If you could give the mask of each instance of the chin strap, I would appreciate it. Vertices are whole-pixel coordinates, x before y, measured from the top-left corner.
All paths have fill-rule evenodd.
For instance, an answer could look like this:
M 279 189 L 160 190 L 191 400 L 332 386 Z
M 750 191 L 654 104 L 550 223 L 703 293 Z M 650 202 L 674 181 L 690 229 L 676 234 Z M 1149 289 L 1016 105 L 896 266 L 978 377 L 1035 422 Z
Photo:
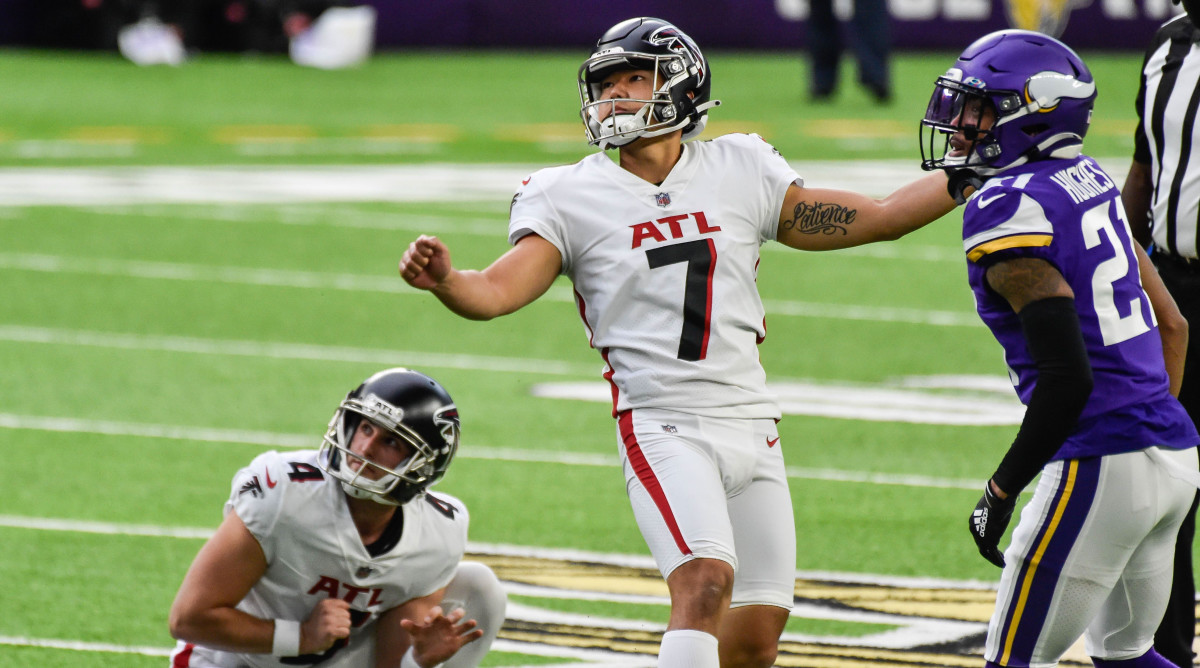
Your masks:
M 948 179 L 947 188 L 949 194 L 959 206 L 966 203 L 968 195 L 963 192 L 968 188 L 972 188 L 974 192 L 983 187 L 983 178 L 975 171 L 971 169 L 947 170 Z

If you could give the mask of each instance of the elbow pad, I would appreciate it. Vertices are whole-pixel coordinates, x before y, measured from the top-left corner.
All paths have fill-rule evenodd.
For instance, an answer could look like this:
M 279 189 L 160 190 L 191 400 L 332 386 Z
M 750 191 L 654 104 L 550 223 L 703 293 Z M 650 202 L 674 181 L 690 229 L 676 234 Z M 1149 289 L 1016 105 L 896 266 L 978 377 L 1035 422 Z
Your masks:
M 1018 314 L 1026 343 L 1038 371 L 1038 378 L 1017 436 L 993 476 L 998 487 L 1009 495 L 1015 495 L 1031 482 L 1074 430 L 1090 396 L 1093 386 L 1092 372 L 1073 297 L 1052 297 L 1028 303 Z

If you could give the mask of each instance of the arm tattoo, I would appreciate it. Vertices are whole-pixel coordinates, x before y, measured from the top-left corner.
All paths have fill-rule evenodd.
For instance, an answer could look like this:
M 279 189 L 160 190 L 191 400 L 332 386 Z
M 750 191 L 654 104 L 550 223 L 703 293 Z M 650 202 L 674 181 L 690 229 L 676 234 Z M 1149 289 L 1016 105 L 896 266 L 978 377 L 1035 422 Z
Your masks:
M 815 202 L 811 203 L 802 201 L 796 204 L 793 213 L 793 218 L 784 222 L 785 229 L 793 229 L 803 234 L 819 234 L 831 235 L 839 232 L 843 235 L 847 234 L 847 226 L 853 223 L 857 215 L 857 209 L 849 208 L 838 204 Z
M 1051 264 L 1044 260 L 1032 258 L 1018 258 L 997 262 L 987 270 L 986 279 L 988 286 L 1004 297 L 1017 312 L 1028 303 L 1053 296 L 1070 296 L 1071 292 L 1060 272 Z

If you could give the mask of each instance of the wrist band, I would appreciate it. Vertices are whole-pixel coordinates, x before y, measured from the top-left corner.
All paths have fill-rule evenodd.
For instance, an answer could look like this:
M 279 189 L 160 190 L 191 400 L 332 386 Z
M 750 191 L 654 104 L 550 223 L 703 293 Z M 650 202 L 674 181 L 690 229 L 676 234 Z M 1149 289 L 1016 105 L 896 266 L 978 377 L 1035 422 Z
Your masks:
M 300 655 L 300 643 L 301 623 L 297 621 L 276 619 L 274 623 L 274 631 L 272 651 L 272 655 L 282 657 L 292 657 Z
M 410 645 L 410 646 L 402 658 L 400 664 L 400 668 L 423 668 L 415 661 L 414 651 L 414 647 Z

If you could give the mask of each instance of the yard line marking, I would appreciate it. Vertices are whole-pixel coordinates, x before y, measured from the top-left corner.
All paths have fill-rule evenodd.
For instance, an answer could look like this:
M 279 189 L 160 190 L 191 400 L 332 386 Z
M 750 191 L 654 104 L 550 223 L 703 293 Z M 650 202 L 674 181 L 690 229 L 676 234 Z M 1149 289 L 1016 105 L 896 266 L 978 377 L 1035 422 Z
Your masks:
M 94 534 L 207 540 L 214 533 L 214 529 L 191 527 L 175 527 L 75 520 L 52 518 L 40 518 L 6 515 L 0 515 L 0 526 L 9 528 Z
M 71 257 L 37 254 L 0 253 L 0 268 L 38 272 L 117 276 L 144 279 L 216 282 L 247 285 L 389 293 L 398 294 L 423 292 L 410 287 L 397 275 L 388 277 L 381 276 L 226 266 L 213 266 L 197 264 Z
M 234 430 L 142 423 L 0 413 L 0 429 L 15 429 L 154 438 L 160 439 L 257 445 L 278 448 L 315 448 L 320 444 L 312 435 L 246 430 Z M 785 470 L 789 478 L 823 481 L 927 488 L 976 490 L 979 486 L 978 480 L 943 478 L 931 476 L 795 467 L 788 466 Z M 470 459 L 613 468 L 619 467 L 619 459 L 614 455 L 471 445 L 460 448 L 456 457 Z
M 330 289 L 408 295 L 416 295 L 424 292 L 410 287 L 398 277 L 224 266 L 215 266 L 184 263 L 103 259 L 27 253 L 0 253 L 0 269 L 91 275 L 103 275 L 155 280 L 205 281 L 232 284 L 282 287 L 304 289 Z M 895 322 L 936 326 L 977 327 L 982 325 L 973 312 L 862 305 L 825 304 L 788 300 L 763 299 L 768 316 L 806 317 L 877 322 Z M 564 285 L 557 285 L 542 297 L 553 302 L 575 303 L 572 291 Z
M 151 525 L 0 514 L 0 527 L 20 529 L 112 535 L 192 539 L 207 539 L 215 532 L 216 528 Z M 546 547 L 467 541 L 467 552 L 491 556 L 533 558 L 594 563 L 628 568 L 657 569 L 652 556 L 582 550 L 571 548 Z M 796 578 L 815 580 L 836 580 L 852 584 L 921 588 L 950 589 L 995 590 L 997 585 L 992 581 L 958 580 L 921 576 L 882 575 L 850 572 L 796 570 Z M 632 596 L 625 600 L 644 602 L 641 597 Z M 528 595 L 550 596 L 543 592 Z M 615 597 L 604 600 L 620 600 Z
M 426 164 L 378 166 L 356 165 L 270 167 L 265 165 L 200 167 L 0 168 L 0 206 L 82 206 L 98 204 L 228 202 L 251 203 L 283 203 L 349 201 L 430 202 L 463 201 L 506 201 L 512 197 L 521 180 L 537 168 L 518 165 L 480 165 Z
M 627 660 L 614 663 L 596 662 L 588 659 L 610 659 L 627 655 L 602 650 L 551 648 L 526 642 L 497 639 L 492 644 L 492 651 L 577 659 L 586 663 L 552 664 L 542 664 L 523 666 L 513 666 L 509 668 L 576 668 L 580 666 L 591 668 L 625 668 L 654 666 L 656 659 L 647 656 L 645 663 L 631 663 Z M 169 657 L 174 647 L 153 647 L 13 636 L 0 636 L 0 646 L 31 647 L 75 651 L 141 655 L 159 657 Z
M 296 226 L 403 231 L 433 234 L 448 233 L 503 238 L 507 233 L 507 214 L 498 210 L 492 218 L 443 214 L 412 214 L 364 211 L 343 205 L 313 204 L 284 206 L 227 204 L 207 205 L 173 205 L 163 204 L 88 206 L 82 209 L 96 215 L 178 220 L 216 221 L 229 223 L 278 224 Z M 902 243 L 874 244 L 831 251 L 837 255 L 893 260 L 963 264 L 966 260 L 959 246 L 948 247 Z M 800 252 L 779 243 L 762 245 L 762 251 L 787 254 Z
M 217 443 L 247 444 L 275 448 L 297 449 L 314 448 L 320 445 L 319 438 L 309 435 L 280 433 L 246 430 L 220 429 L 211 428 L 58 417 L 46 417 L 0 413 L 0 428 L 103 435 L 139 437 L 170 440 L 184 440 Z
M 381 364 L 385 366 L 411 366 L 414 360 L 420 360 L 421 367 L 458 369 L 528 374 L 532 373 L 568 376 L 594 376 L 599 374 L 599 365 L 586 365 L 560 361 L 444 353 L 273 342 L 197 338 L 193 337 L 144 335 L 10 325 L 0 325 L 0 341 L 41 344 L 86 346 L 130 350 L 148 350 L 194 354 Z
M 188 167 L 180 166 L 126 167 L 0 168 L 0 206 L 80 206 L 100 204 L 167 202 L 294 202 L 333 201 L 509 201 L 521 180 L 543 165 L 434 163 L 417 165 L 233 166 Z M 800 175 L 811 174 L 804 184 L 809 187 L 861 191 L 872 197 L 884 197 L 922 175 L 908 160 L 843 161 L 793 161 L 789 163 Z M 43 156 L 65 151 L 131 154 L 135 148 L 129 145 L 84 146 L 76 142 L 25 142 L 14 143 L 15 153 Z M 1128 169 L 1117 161 L 1111 170 L 1102 157 L 1101 162 L 1116 179 Z
M 363 211 L 343 206 L 334 211 L 319 204 L 314 212 L 293 205 L 284 208 L 225 204 L 210 207 L 189 205 L 155 205 L 138 206 L 97 206 L 84 208 L 89 213 L 106 216 L 144 217 L 153 219 L 215 221 L 232 223 L 277 224 L 293 226 L 450 233 L 504 238 L 507 233 L 507 220 L 503 211 L 492 218 L 423 214 L 417 215 Z
M 956 376 L 948 379 L 941 377 L 920 377 L 881 384 L 819 382 L 793 380 L 768 381 L 768 387 L 784 414 L 842 418 L 858 420 L 974 426 L 1020 425 L 1026 410 L 1013 392 L 1011 385 L 999 386 L 1005 379 L 987 377 L 973 378 Z M 530 386 L 532 396 L 608 403 L 612 401 L 610 388 L 602 381 L 540 382 Z M 937 392 L 931 389 L 961 382 L 963 388 Z M 982 391 L 974 389 L 987 382 L 995 388 Z M 922 382 L 930 389 L 904 385 Z
M 881 322 L 891 322 L 939 326 L 972 327 L 982 326 L 978 316 L 971 312 L 965 312 L 909 308 L 835 304 L 824 304 L 786 300 L 762 299 L 768 317 L 775 316 L 791 316 Z
M 114 644 L 39 638 L 4 636 L 0 636 L 0 645 L 43 648 L 78 651 L 146 655 L 144 656 L 166 657 L 170 655 L 172 648 L 164 648 L 140 646 L 118 645 Z

